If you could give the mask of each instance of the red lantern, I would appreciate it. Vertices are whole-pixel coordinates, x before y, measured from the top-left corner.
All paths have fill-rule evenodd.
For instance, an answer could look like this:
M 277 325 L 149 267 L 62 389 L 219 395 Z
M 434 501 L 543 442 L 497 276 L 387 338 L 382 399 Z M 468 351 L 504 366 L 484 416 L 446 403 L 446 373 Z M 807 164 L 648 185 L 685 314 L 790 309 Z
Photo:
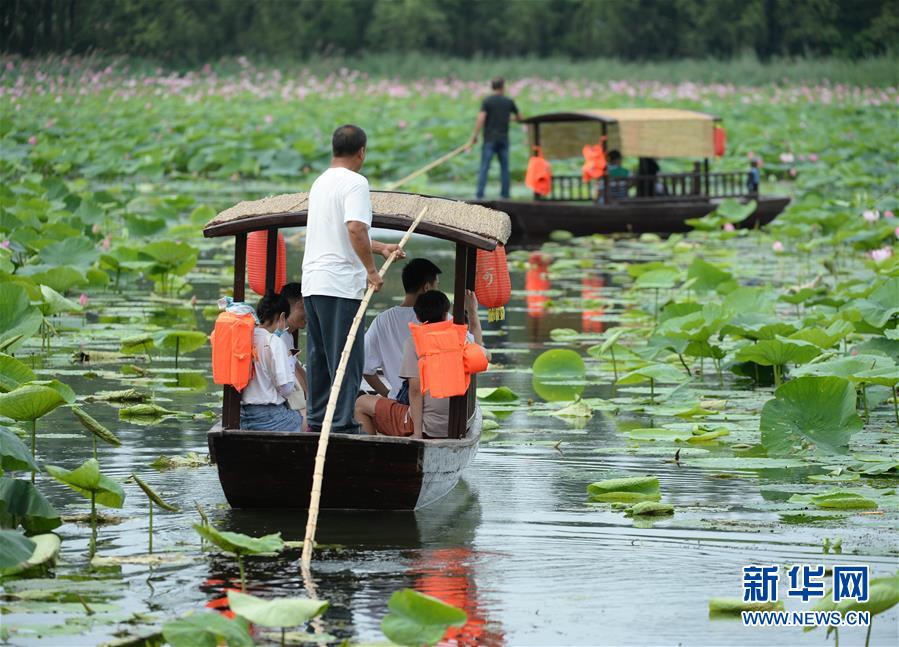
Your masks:
M 720 157 L 725 154 L 726 146 L 726 132 L 724 128 L 720 126 L 714 126 L 714 152 L 715 156 Z
M 253 291 L 261 296 L 266 293 L 266 275 L 268 230 L 252 231 L 247 235 L 247 269 L 249 285 Z M 277 247 L 274 291 L 278 294 L 286 283 L 286 244 L 283 236 L 279 231 Z
M 492 252 L 478 249 L 477 253 L 475 291 L 479 303 L 488 308 L 488 322 L 505 319 L 504 306 L 508 303 L 511 293 L 511 285 L 504 247 L 500 245 Z

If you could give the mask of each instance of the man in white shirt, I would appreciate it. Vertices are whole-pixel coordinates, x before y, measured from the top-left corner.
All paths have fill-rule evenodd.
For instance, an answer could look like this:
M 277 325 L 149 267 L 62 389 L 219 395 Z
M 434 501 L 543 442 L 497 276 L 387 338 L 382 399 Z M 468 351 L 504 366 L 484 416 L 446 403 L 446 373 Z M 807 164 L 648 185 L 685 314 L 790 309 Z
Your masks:
M 363 374 L 366 381 L 379 395 L 395 400 L 402 384 L 399 371 L 403 356 L 405 342 L 411 335 L 409 324 L 418 322 L 413 309 L 416 298 L 427 291 L 438 289 L 441 270 L 431 261 L 420 257 L 409 261 L 403 269 L 402 278 L 405 296 L 401 305 L 392 307 L 377 315 L 371 323 L 365 335 L 365 360 Z M 389 384 L 389 388 L 377 374 L 377 369 L 381 369 Z
M 372 215 L 368 180 L 358 173 L 364 162 L 367 139 L 363 129 L 353 125 L 343 125 L 332 135 L 332 158 L 330 167 L 315 180 L 309 193 L 306 239 L 302 268 L 302 291 L 307 319 L 307 373 L 308 377 L 307 420 L 311 431 L 319 431 L 323 423 L 330 391 L 344 345 L 367 285 L 379 290 L 383 283 L 374 261 L 373 252 L 388 257 L 396 250 L 400 259 L 406 255 L 395 245 L 369 240 Z M 355 401 L 362 375 L 364 359 L 364 336 L 357 335 L 344 376 L 331 429 L 338 433 L 359 433 L 359 427 L 353 417 Z

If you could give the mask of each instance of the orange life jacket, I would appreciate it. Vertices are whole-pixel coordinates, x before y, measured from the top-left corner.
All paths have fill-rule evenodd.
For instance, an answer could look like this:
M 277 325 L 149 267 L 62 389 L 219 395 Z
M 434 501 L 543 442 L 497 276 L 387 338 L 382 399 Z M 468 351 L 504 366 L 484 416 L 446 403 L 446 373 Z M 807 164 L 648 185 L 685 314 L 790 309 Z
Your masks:
M 256 323 L 253 314 L 241 314 L 225 311 L 218 315 L 210 340 L 212 351 L 212 368 L 214 383 L 222 385 L 231 385 L 239 392 L 245 388 L 253 376 L 253 337 Z
M 464 395 L 469 387 L 471 374 L 486 371 L 488 362 L 485 352 L 476 344 L 467 343 L 467 326 L 448 321 L 429 324 L 409 324 L 416 351 L 419 358 L 419 372 L 422 393 L 429 392 L 432 398 L 443 398 Z
M 535 154 L 530 159 L 528 163 L 525 179 L 525 184 L 535 192 L 540 195 L 550 195 L 552 186 L 552 176 L 551 165 L 542 155 L 542 151 L 540 147 L 534 147 Z
M 605 175 L 607 165 L 604 147 L 605 136 L 603 136 L 598 144 L 590 145 L 585 145 L 582 150 L 585 162 L 582 167 L 582 176 L 584 183 L 592 179 L 599 179 Z

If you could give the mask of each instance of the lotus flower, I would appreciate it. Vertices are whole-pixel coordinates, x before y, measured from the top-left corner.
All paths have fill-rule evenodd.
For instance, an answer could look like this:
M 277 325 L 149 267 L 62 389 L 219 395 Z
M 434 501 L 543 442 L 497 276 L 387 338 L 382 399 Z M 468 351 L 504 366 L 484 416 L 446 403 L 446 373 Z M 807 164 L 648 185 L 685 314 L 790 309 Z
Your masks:
M 87 306 L 89 301 L 89 300 L 88 296 L 84 293 L 82 293 L 79 297 L 78 301 L 79 305 L 83 308 Z
M 787 152 L 780 155 L 780 160 L 782 163 L 789 164 L 793 163 L 795 158 L 792 153 Z
M 272 115 L 268 114 L 264 116 L 264 120 L 266 124 L 270 124 L 273 122 L 273 118 Z
M 7 249 L 9 249 L 11 244 L 9 239 L 4 239 L 0 244 L 0 248 Z
M 735 227 L 733 223 L 728 222 L 723 225 L 723 230 L 727 232 L 731 232 L 735 231 Z
M 784 246 L 782 242 L 778 240 L 779 241 L 775 241 L 772 245 L 772 250 L 776 253 L 782 253 L 784 250 Z
M 109 236 L 105 236 L 101 241 L 101 247 L 104 251 L 108 251 L 110 249 L 111 243 Z
M 789 174 L 790 176 L 795 178 L 797 176 L 798 172 L 796 168 L 795 167 L 791 167 L 789 170 Z
M 879 218 L 879 213 L 875 210 L 865 210 L 862 215 L 864 219 L 868 222 L 876 222 Z
M 884 218 L 890 219 L 894 217 L 894 213 L 890 210 L 886 210 L 883 215 Z
M 37 144 L 37 139 L 36 135 L 32 135 L 28 138 L 27 143 L 32 146 L 33 146 Z
M 813 163 L 818 161 L 818 155 L 814 153 L 810 153 L 808 156 L 808 161 Z

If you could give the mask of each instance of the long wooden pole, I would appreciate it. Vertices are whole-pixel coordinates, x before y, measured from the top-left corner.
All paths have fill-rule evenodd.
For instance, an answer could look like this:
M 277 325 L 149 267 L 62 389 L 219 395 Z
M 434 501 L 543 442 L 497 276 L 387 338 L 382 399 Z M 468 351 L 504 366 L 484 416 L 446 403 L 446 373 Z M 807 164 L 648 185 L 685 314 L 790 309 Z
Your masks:
M 424 173 L 425 173 L 459 155 L 466 150 L 468 144 L 464 144 L 410 174 L 395 182 L 387 186 L 385 190 L 391 191 L 396 189 L 402 185 Z
M 311 563 L 312 552 L 317 523 L 327 448 L 340 390 L 357 332 L 374 291 L 373 286 L 369 286 L 360 304 L 348 334 L 333 381 L 317 448 L 309 508 L 301 562 L 302 567 L 308 569 Z M 427 205 L 419 213 L 397 246 L 402 250 L 428 210 Z M 387 259 L 379 271 L 380 277 L 384 276 L 397 256 L 398 251 L 394 251 Z

